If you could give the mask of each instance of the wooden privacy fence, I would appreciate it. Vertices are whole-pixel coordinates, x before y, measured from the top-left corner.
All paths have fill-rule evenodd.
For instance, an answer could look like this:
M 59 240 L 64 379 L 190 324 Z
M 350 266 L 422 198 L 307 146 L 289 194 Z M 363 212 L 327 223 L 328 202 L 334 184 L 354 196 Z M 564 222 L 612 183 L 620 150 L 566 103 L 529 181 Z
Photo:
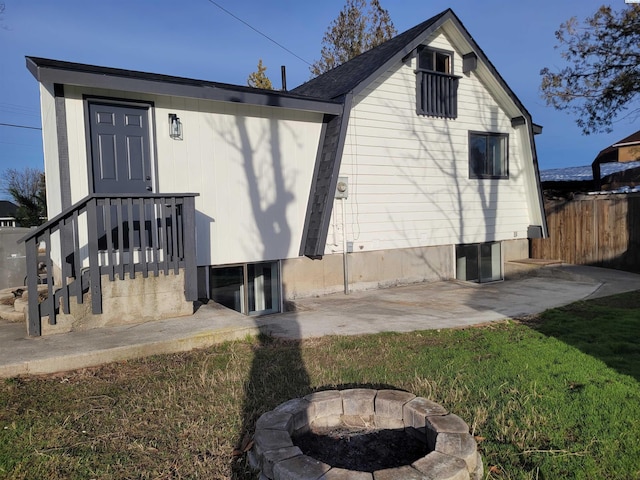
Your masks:
M 545 200 L 545 206 L 549 231 L 549 239 L 532 239 L 532 258 L 559 259 L 567 263 L 593 265 L 628 270 L 640 271 L 640 194 L 608 194 L 606 195 L 583 195 L 570 200 Z

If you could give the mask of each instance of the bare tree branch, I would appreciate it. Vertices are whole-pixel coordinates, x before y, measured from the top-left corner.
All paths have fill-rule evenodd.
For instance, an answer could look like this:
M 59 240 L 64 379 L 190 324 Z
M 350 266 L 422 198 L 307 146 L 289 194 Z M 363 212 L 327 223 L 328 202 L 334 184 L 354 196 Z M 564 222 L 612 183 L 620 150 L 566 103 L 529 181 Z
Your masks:
M 581 25 L 575 17 L 561 24 L 555 36 L 560 44 L 555 48 L 563 48 L 561 56 L 569 65 L 555 72 L 548 68 L 541 69 L 541 93 L 547 104 L 559 110 L 567 110 L 577 116 L 576 122 L 585 134 L 603 131 L 609 132 L 613 121 L 622 116 L 634 115 L 640 111 L 640 5 L 630 5 L 616 13 L 608 6 L 602 6 Z

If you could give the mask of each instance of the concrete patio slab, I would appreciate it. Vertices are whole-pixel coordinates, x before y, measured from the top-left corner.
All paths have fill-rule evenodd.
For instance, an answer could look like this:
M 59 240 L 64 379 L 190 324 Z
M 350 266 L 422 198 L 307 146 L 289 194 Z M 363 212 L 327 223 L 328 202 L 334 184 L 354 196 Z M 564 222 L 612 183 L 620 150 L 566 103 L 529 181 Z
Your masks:
M 401 332 L 462 327 L 533 314 L 581 300 L 640 289 L 640 275 L 593 267 L 564 265 L 540 268 L 525 277 L 492 284 L 478 285 L 452 281 L 421 284 L 295 300 L 296 311 L 260 317 L 248 317 L 212 303 L 202 305 L 194 315 L 135 325 L 112 327 L 33 338 L 27 338 L 24 324 L 0 321 L 0 377 L 58 372 L 150 355 L 191 350 L 262 333 L 280 337 L 297 339 L 333 335 L 357 335 L 390 331 Z

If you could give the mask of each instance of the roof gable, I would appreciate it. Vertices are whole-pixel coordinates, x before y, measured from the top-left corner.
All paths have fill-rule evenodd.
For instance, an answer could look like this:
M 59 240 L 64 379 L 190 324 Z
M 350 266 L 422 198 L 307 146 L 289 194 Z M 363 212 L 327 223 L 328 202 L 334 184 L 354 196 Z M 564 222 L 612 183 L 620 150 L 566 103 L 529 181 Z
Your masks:
M 344 116 L 347 120 L 350 112 L 349 99 L 354 98 L 377 80 L 391 68 L 403 62 L 422 45 L 441 32 L 447 36 L 451 43 L 463 58 L 468 54 L 474 54 L 477 59 L 476 68 L 471 74 L 476 75 L 495 98 L 516 125 L 525 125 L 533 166 L 533 183 L 537 193 L 537 203 L 542 216 L 542 229 L 545 236 L 547 229 L 539 177 L 539 171 L 534 139 L 534 133 L 541 133 L 541 126 L 534 125 L 528 112 L 451 9 L 447 10 L 402 33 L 382 44 L 309 81 L 292 90 L 293 93 L 328 100 L 345 100 L 345 111 Z M 323 149 L 338 149 L 338 154 L 334 156 L 334 164 L 332 168 L 325 168 L 317 176 L 316 181 L 323 175 L 322 184 L 332 185 L 328 191 L 333 193 L 339 169 L 346 130 L 340 133 L 339 141 L 325 143 Z M 320 212 L 330 212 L 332 204 L 325 188 L 323 195 L 318 195 L 316 203 L 323 206 L 308 213 L 307 219 L 309 223 L 317 222 L 322 223 L 320 231 L 328 229 L 328 216 L 319 221 Z M 324 245 L 304 236 L 302 253 L 314 258 L 322 255 Z
M 394 64 L 401 61 L 427 40 L 434 33 L 443 26 L 450 24 L 455 29 L 448 32 L 455 31 L 458 44 L 468 46 L 469 50 L 460 53 L 465 54 L 473 52 L 477 55 L 479 64 L 483 66 L 481 75 L 501 91 L 503 97 L 511 101 L 517 111 L 511 112 L 513 116 L 524 115 L 531 122 L 531 117 L 515 94 L 507 84 L 456 15 L 451 9 L 447 9 L 384 43 L 301 85 L 292 90 L 293 93 L 324 99 L 338 99 L 348 93 L 356 95 L 374 81 Z

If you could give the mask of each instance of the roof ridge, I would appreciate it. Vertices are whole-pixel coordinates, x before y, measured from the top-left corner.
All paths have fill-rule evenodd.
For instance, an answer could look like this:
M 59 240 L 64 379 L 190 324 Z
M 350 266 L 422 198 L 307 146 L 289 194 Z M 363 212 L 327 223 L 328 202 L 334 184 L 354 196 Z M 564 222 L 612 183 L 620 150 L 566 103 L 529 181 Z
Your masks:
M 290 91 L 298 94 L 328 99 L 336 99 L 350 91 L 367 78 L 381 65 L 385 63 L 415 38 L 449 12 L 453 14 L 452 9 L 448 8 L 440 13 L 401 33 L 377 46 L 298 86 Z

